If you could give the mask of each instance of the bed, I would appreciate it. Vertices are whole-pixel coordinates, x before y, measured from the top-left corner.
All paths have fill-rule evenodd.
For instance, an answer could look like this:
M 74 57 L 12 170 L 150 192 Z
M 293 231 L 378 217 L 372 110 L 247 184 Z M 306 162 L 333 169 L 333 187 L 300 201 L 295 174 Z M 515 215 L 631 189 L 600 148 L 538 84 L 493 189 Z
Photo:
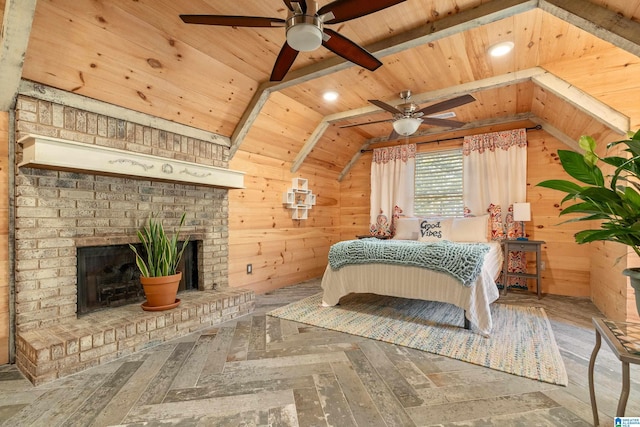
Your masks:
M 500 242 L 489 242 L 487 238 L 474 238 L 467 242 L 462 241 L 467 233 L 459 234 L 442 232 L 440 238 L 433 240 L 425 240 L 422 244 L 429 245 L 454 236 L 460 245 L 485 245 L 489 248 L 483 256 L 477 277 L 465 286 L 460 280 L 449 273 L 408 264 L 396 265 L 384 259 L 384 262 L 364 260 L 359 263 L 347 264 L 336 269 L 332 268 L 331 262 L 327 265 L 322 279 L 323 305 L 330 306 L 338 304 L 341 297 L 351 293 L 371 293 L 399 297 L 443 302 L 452 304 L 465 310 L 465 317 L 478 332 L 486 336 L 490 334 L 492 327 L 490 304 L 499 298 L 499 293 L 495 281 L 502 268 L 503 257 Z M 363 240 L 382 245 L 399 240 L 380 240 L 372 238 Z M 412 244 L 420 244 L 420 241 L 406 241 Z

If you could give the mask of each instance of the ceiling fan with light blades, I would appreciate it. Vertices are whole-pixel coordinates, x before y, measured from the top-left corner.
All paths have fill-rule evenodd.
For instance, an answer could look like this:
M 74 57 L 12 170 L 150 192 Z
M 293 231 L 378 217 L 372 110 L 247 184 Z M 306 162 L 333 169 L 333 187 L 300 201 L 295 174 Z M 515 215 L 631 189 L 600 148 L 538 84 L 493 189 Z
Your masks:
M 393 130 L 388 138 L 390 140 L 399 138 L 401 136 L 407 136 L 411 135 L 417 131 L 420 125 L 425 124 L 437 126 L 450 127 L 457 128 L 462 126 L 466 123 L 435 116 L 439 112 L 450 109 L 475 101 L 474 97 L 468 94 L 437 103 L 420 109 L 418 109 L 418 105 L 410 101 L 411 95 L 411 90 L 400 92 L 400 97 L 404 102 L 395 107 L 379 100 L 368 100 L 373 104 L 393 114 L 393 118 L 389 119 L 339 126 L 343 128 L 386 122 L 393 122 Z
M 322 7 L 318 7 L 317 0 L 283 0 L 288 10 L 288 19 L 263 17 L 223 15 L 179 15 L 183 22 L 193 24 L 240 27 L 286 27 L 286 40 L 276 60 L 270 79 L 272 81 L 281 81 L 290 69 L 300 51 L 313 51 L 321 45 L 347 60 L 372 71 L 383 64 L 364 48 L 335 31 L 324 27 L 327 24 L 336 24 L 367 15 L 400 3 L 407 0 L 336 0 Z

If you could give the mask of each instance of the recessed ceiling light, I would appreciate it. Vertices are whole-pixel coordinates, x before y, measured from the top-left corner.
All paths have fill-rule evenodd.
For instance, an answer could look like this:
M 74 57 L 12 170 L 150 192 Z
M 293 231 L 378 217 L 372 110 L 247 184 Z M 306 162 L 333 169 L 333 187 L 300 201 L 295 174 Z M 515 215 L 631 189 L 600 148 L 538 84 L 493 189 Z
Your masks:
M 514 47 L 514 43 L 510 41 L 506 41 L 506 42 L 497 43 L 489 48 L 489 54 L 494 57 L 498 57 L 503 56 L 509 53 Z
M 338 96 L 338 93 L 334 91 L 327 91 L 329 92 L 325 92 L 323 95 L 324 100 L 332 102 L 333 101 L 337 100 Z

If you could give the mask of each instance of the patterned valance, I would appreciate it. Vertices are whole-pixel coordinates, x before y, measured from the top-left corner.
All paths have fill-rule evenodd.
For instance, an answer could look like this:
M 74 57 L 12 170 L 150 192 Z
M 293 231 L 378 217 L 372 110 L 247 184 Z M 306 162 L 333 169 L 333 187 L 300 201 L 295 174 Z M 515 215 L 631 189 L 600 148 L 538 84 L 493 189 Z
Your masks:
M 378 148 L 373 150 L 373 156 L 372 163 L 384 164 L 390 161 L 394 161 L 398 160 L 405 162 L 410 158 L 415 158 L 416 152 L 416 144 L 408 144 L 404 145 L 390 147 Z
M 463 155 L 468 156 L 473 150 L 482 153 L 486 150 L 494 151 L 498 148 L 506 151 L 513 146 L 526 147 L 527 143 L 526 133 L 526 129 L 522 128 L 513 130 L 475 135 L 467 136 L 464 137 L 463 146 Z

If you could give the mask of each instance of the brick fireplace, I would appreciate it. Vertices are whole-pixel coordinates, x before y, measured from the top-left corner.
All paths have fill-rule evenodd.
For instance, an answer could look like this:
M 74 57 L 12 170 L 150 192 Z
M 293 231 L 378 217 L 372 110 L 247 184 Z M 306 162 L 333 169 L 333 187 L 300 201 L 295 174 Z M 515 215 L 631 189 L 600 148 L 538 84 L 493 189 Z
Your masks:
M 185 183 L 167 182 L 155 179 L 97 174 L 85 171 L 50 169 L 22 166 L 15 169 L 15 305 L 16 363 L 31 381 L 38 384 L 108 361 L 161 342 L 252 311 L 253 293 L 229 289 L 227 280 L 228 272 L 228 189 Z M 183 231 L 197 241 L 198 290 L 183 294 L 181 306 L 168 312 L 143 312 L 137 304 L 119 307 L 81 317 L 77 317 L 77 251 L 79 247 L 117 245 L 137 242 L 136 231 L 155 212 L 167 227 L 177 224 L 183 211 L 187 213 L 187 221 Z M 48 136 L 78 143 L 146 154 L 166 159 L 224 168 L 228 167 L 229 147 L 107 116 L 20 95 L 16 107 L 16 141 L 28 134 Z M 19 144 L 16 148 L 17 165 L 21 162 L 22 148 Z

